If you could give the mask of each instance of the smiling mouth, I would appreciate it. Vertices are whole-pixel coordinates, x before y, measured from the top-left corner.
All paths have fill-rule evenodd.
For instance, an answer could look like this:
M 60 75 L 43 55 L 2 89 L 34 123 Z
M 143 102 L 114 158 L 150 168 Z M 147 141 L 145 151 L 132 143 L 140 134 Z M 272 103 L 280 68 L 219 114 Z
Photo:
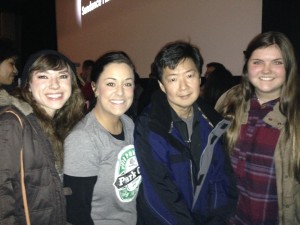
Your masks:
M 181 98 L 187 98 L 192 94 L 187 94 L 183 95 L 178 96 Z
M 122 100 L 112 100 L 111 102 L 114 104 L 122 104 L 126 101 Z
M 261 77 L 258 79 L 265 81 L 270 81 L 274 79 L 274 77 Z
M 54 99 L 58 99 L 62 97 L 62 94 L 47 94 L 46 96 L 49 98 Z

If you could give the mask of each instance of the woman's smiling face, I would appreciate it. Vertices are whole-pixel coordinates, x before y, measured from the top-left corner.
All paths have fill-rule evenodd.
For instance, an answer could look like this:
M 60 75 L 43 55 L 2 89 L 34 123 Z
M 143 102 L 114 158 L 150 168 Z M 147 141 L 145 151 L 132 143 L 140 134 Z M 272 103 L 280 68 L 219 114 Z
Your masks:
M 41 72 L 42 71 L 34 71 L 31 78 L 29 83 L 31 92 L 38 105 L 44 109 L 50 117 L 53 117 L 56 111 L 57 110 L 62 108 L 67 101 L 71 95 L 72 90 L 71 83 L 71 75 L 67 68 L 57 71 L 55 70 L 49 70 Z
M 255 88 L 256 93 L 258 98 L 266 99 L 270 100 L 278 98 L 280 96 L 281 90 L 286 78 L 286 72 L 284 63 L 281 51 L 277 45 L 272 45 L 267 47 L 254 50 L 247 64 L 248 68 L 248 74 L 249 80 Z
M 94 87 L 95 96 L 97 97 L 97 106 L 100 111 L 105 115 L 110 116 L 114 116 L 118 117 L 125 113 L 129 108 L 133 102 L 134 92 L 134 74 L 133 70 L 130 66 L 125 63 L 111 63 L 106 65 L 97 82 Z

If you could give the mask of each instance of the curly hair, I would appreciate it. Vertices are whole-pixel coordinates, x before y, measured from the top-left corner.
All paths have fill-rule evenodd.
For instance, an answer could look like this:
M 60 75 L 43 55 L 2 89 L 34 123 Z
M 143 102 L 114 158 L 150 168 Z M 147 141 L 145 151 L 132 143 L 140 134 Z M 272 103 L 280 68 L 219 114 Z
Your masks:
M 71 130 L 75 125 L 83 116 L 84 99 L 80 90 L 77 84 L 75 71 L 67 60 L 59 54 L 45 53 L 37 57 L 34 61 L 28 68 L 27 80 L 22 88 L 21 93 L 22 98 L 31 105 L 40 125 L 45 133 L 49 139 L 52 145 L 55 157 L 56 165 L 59 172 L 61 172 L 63 167 L 63 142 L 65 138 Z M 57 71 L 65 68 L 67 68 L 69 73 L 71 74 L 71 89 L 72 89 L 70 97 L 61 109 L 58 109 L 55 113 L 53 117 L 51 117 L 47 114 L 45 110 L 38 105 L 31 92 L 29 89 L 29 82 L 32 78 L 33 72 L 38 71 L 42 71 L 53 70 Z

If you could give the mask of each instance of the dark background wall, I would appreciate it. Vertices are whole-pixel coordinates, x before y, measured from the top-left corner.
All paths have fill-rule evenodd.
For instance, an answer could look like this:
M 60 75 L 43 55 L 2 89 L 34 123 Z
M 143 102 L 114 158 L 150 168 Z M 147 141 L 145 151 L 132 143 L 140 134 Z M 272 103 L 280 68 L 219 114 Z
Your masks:
M 54 0 L 31 0 L 22 5 L 22 17 L 23 15 L 22 26 L 22 53 L 25 58 L 28 54 L 44 48 L 57 49 L 56 38 L 56 31 L 55 8 L 55 4 Z
M 20 51 L 20 62 L 22 66 L 26 58 L 35 51 L 46 48 L 57 49 L 56 34 L 55 2 L 55 0 L 0 0 L 0 36 L 9 37 L 15 41 Z
M 57 49 L 56 32 L 56 23 L 57 23 L 55 15 L 55 0 L 0 0 L 0 36 L 4 36 L 12 38 L 17 44 L 20 50 L 21 65 L 29 55 L 37 50 L 45 48 Z M 262 25 L 262 32 L 272 30 L 280 31 L 286 34 L 290 39 L 295 47 L 296 53 L 299 59 L 300 51 L 300 0 L 263 0 Z
M 262 32 L 273 30 L 281 31 L 288 36 L 292 43 L 293 43 L 298 60 L 298 65 L 300 66 L 299 56 L 300 56 L 300 0 L 264 0 L 263 3 L 262 26 Z

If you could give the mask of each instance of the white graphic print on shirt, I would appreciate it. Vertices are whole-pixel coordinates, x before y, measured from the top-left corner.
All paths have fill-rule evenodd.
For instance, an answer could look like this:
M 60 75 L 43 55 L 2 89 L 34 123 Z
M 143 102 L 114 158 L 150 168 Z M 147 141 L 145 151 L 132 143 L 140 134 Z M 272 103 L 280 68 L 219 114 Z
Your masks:
M 133 145 L 129 145 L 125 147 L 119 152 L 118 156 L 118 160 L 116 164 L 115 170 L 114 183 L 116 194 L 118 198 L 121 202 L 129 202 L 133 200 L 137 194 L 138 193 L 139 185 L 141 182 L 141 176 L 138 164 L 135 153 L 135 149 Z

